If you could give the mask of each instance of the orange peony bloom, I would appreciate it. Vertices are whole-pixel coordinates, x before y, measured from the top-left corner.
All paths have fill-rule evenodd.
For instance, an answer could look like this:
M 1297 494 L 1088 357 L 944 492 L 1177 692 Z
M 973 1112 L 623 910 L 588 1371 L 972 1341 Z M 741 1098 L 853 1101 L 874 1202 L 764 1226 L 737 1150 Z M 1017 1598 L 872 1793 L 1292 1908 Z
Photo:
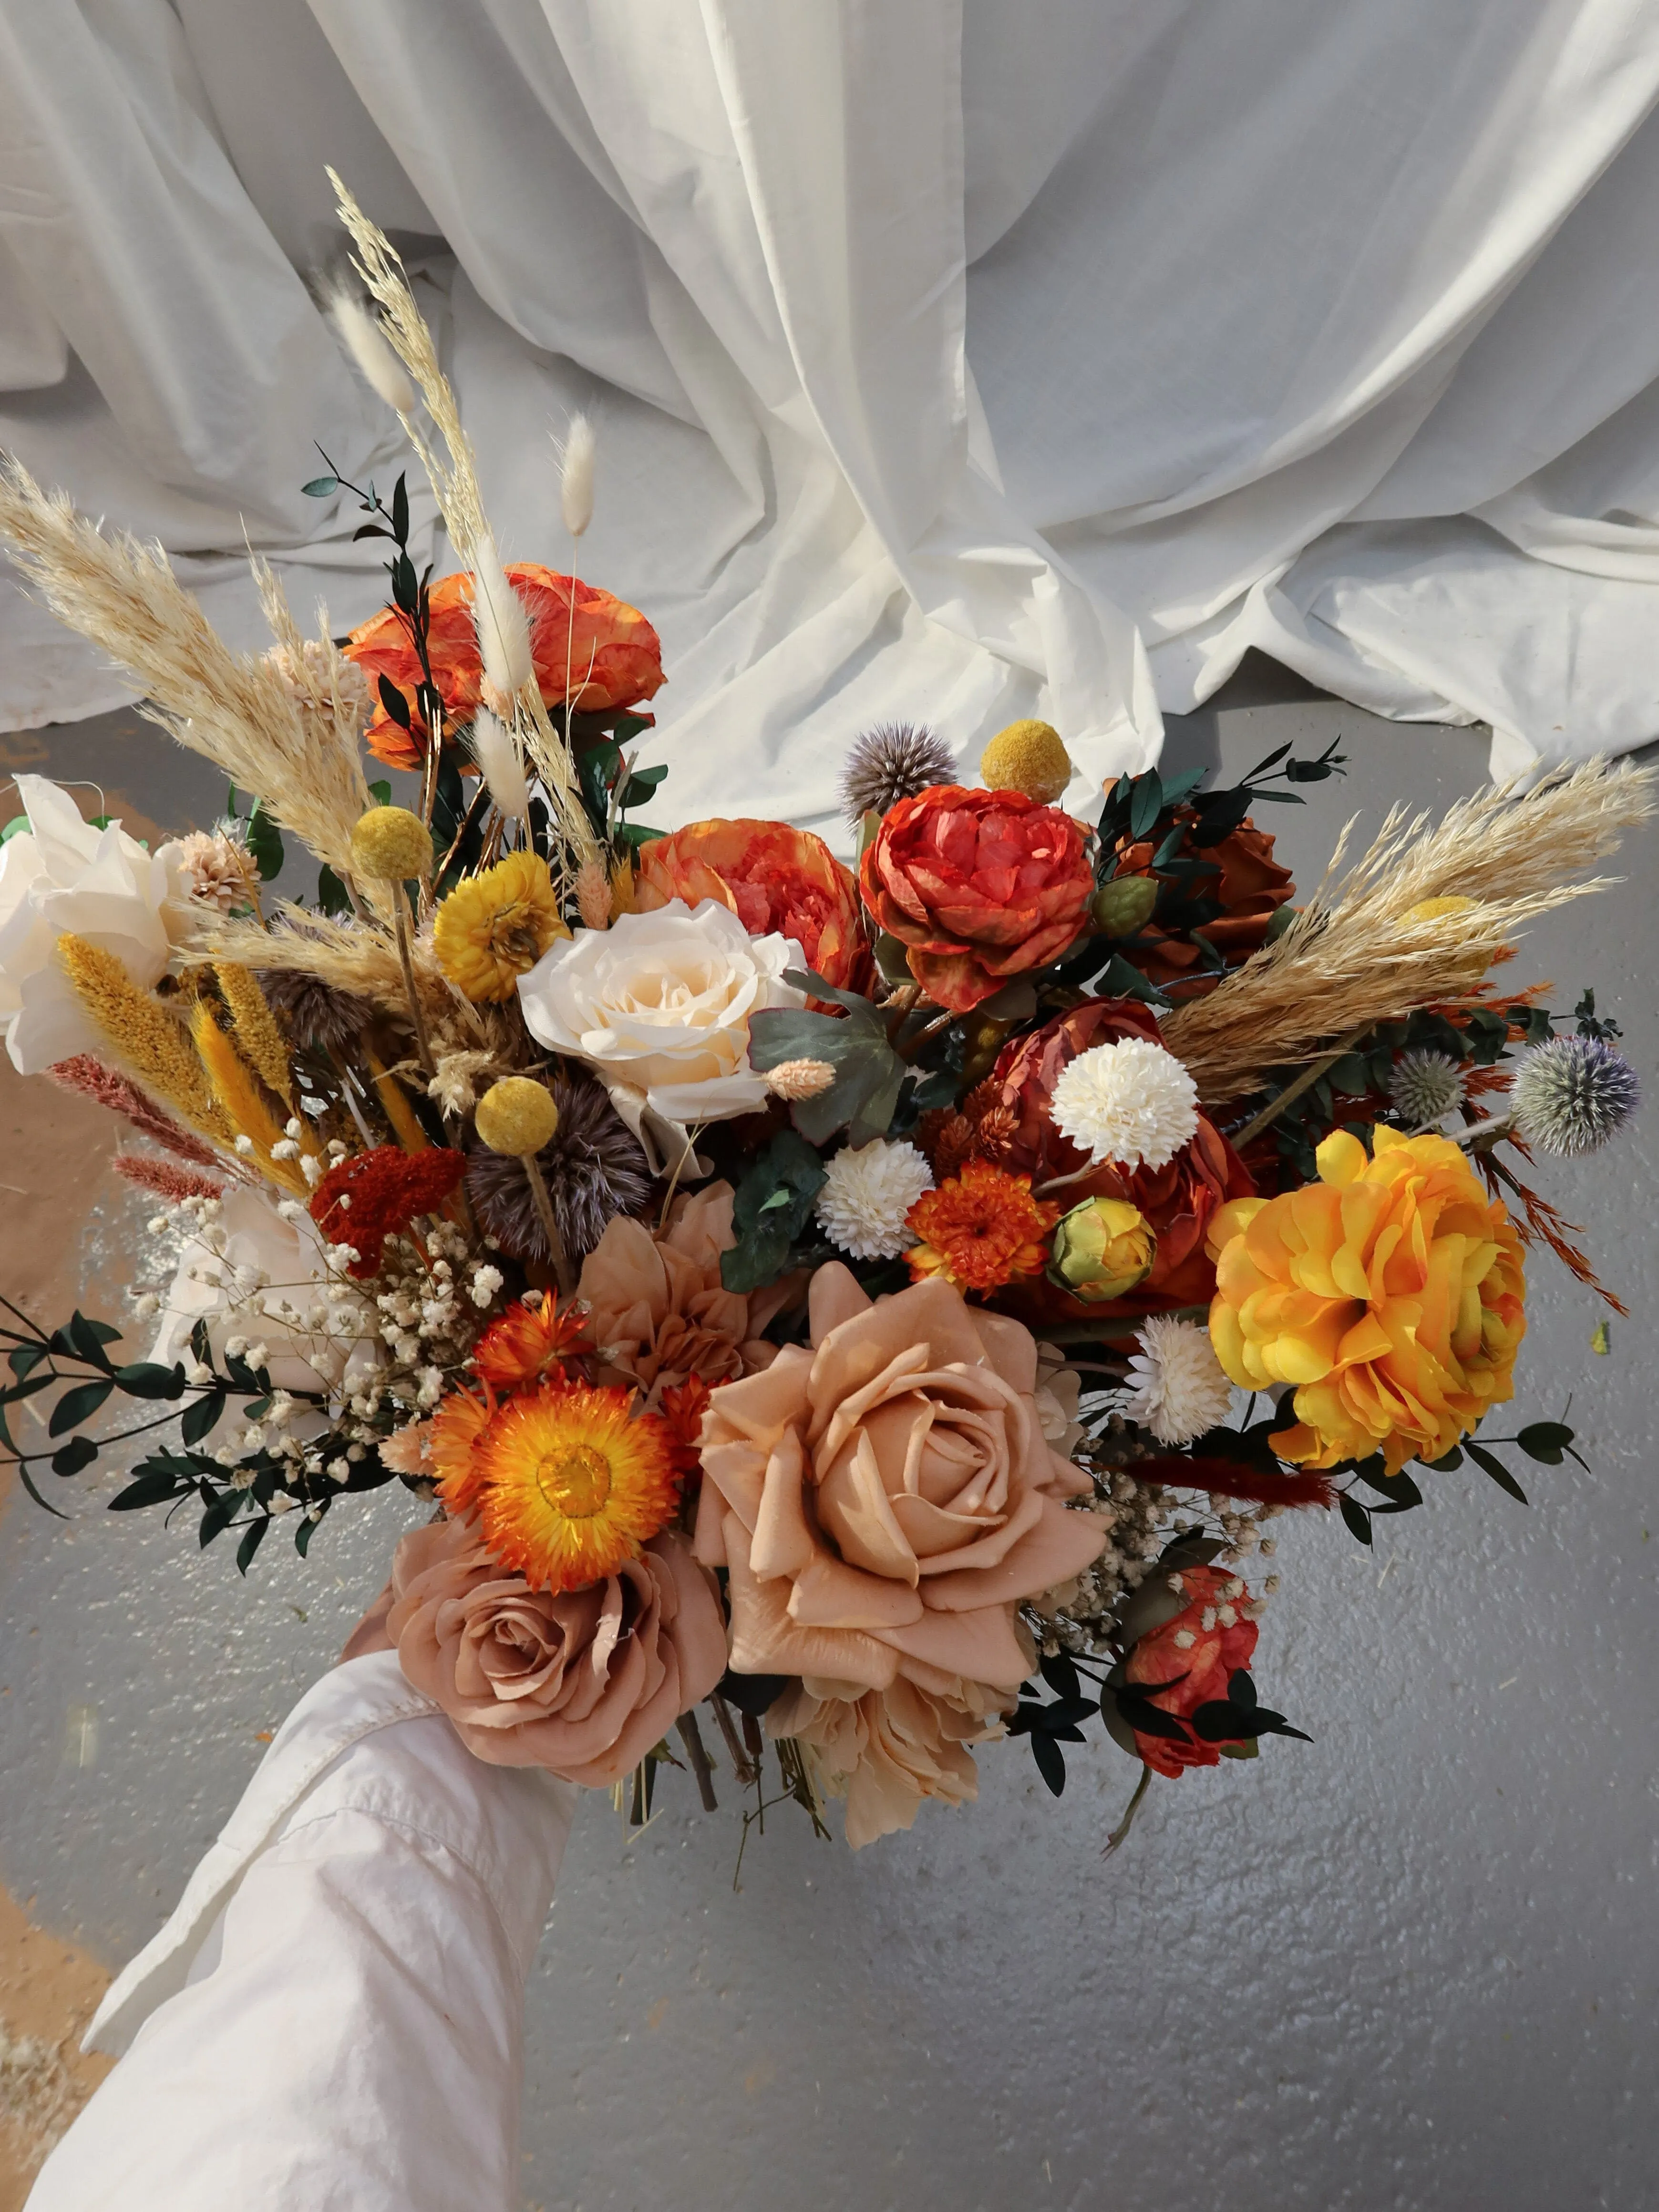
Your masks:
M 645 616 L 604 591 L 535 563 L 512 563 L 505 573 L 525 604 L 530 623 L 532 658 L 542 696 L 550 706 L 566 700 L 568 653 L 572 704 L 578 711 L 592 712 L 632 706 L 650 699 L 664 683 L 658 636 Z M 365 672 L 377 693 L 377 710 L 366 734 L 370 752 L 391 766 L 417 769 L 424 758 L 425 724 L 414 705 L 422 673 L 406 619 L 389 606 L 355 629 L 343 650 Z M 472 577 L 462 570 L 444 578 L 430 588 L 428 656 L 449 724 L 468 723 L 480 702 L 483 672 L 471 607 Z M 410 708 L 412 732 L 406 732 L 378 703 L 377 678 L 383 674 L 403 693 Z
M 889 811 L 861 862 L 860 883 L 865 902 L 876 923 L 905 945 L 911 972 L 932 1000 L 957 1014 L 966 1013 L 996 993 L 1006 981 L 1052 962 L 1081 933 L 1095 885 L 1082 831 L 1068 815 L 1014 793 L 940 785 L 901 801 Z
M 1270 1200 L 1243 1200 L 1224 1208 L 1211 1226 L 1218 1285 L 1210 1316 L 1211 1341 L 1228 1376 L 1248 1389 L 1292 1382 L 1297 1425 L 1270 1439 L 1280 1456 L 1320 1468 L 1381 1452 L 1391 1475 L 1414 1456 L 1428 1462 L 1442 1456 L 1495 1405 L 1511 1397 L 1513 1360 L 1525 1329 L 1522 1249 L 1503 1203 L 1491 1200 L 1462 1149 L 1439 1135 L 1406 1136 L 1378 1124 L 1371 1159 L 1352 1133 L 1336 1131 L 1317 1150 L 1320 1182 Z
M 768 820 L 717 818 L 694 823 L 643 848 L 633 893 L 635 911 L 653 911 L 678 896 L 691 906 L 711 897 L 734 912 L 751 936 L 779 933 L 799 943 L 806 964 L 838 988 L 866 992 L 873 980 L 873 962 L 860 917 L 857 885 L 851 873 L 815 835 Z
M 1169 1688 L 1152 1690 L 1147 1702 L 1183 1721 L 1206 1702 L 1225 1701 L 1232 1673 L 1248 1668 L 1259 1638 L 1256 1623 L 1236 1612 L 1243 1595 L 1234 1577 L 1221 1570 L 1200 1565 L 1182 1570 L 1182 1593 L 1189 1601 L 1183 1611 L 1136 1641 L 1125 1667 L 1128 1682 L 1139 1686 L 1169 1684 Z M 1218 1765 L 1221 1754 L 1218 1747 L 1189 1732 L 1186 1743 L 1136 1731 L 1135 1747 L 1142 1759 L 1157 1772 L 1172 1779 L 1185 1768 Z
M 1020 1277 L 1040 1273 L 1047 1263 L 1046 1237 L 1062 1212 L 1059 1205 L 1033 1199 L 1030 1176 L 1012 1174 L 981 1161 L 969 1160 L 957 1176 L 924 1194 L 910 1209 L 907 1222 L 921 1241 L 905 1255 L 914 1281 L 937 1275 L 963 1291 L 990 1292 Z

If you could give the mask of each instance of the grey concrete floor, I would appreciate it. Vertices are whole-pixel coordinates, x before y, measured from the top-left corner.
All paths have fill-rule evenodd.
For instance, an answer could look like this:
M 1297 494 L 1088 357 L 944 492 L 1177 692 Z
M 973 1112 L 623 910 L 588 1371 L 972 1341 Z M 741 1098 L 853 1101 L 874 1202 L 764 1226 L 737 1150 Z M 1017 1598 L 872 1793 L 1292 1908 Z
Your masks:
M 1518 1420 L 1571 1413 L 1591 1468 L 1531 1469 L 1529 1510 L 1467 1470 L 1437 1482 L 1425 1511 L 1379 1525 L 1374 1553 L 1322 1518 L 1290 1528 L 1256 1666 L 1263 1690 L 1316 1739 L 1158 1787 L 1124 1852 L 1099 1856 L 1134 1770 L 1109 1747 L 1077 1759 L 1065 1799 L 1050 1802 L 1017 1747 L 986 1754 L 981 1803 L 854 1857 L 781 1814 L 750 1844 L 738 1888 L 735 1814 L 702 1815 L 672 1787 L 654 1825 L 630 1842 L 601 1796 L 584 1803 L 530 1989 L 523 2203 L 554 2212 L 623 2212 L 665 2203 L 732 2212 L 1041 2206 L 1084 2212 L 1484 2212 L 1624 2211 L 1659 2202 L 1659 2114 L 1653 2098 L 1659 1935 L 1652 1905 L 1659 1782 L 1652 1206 L 1657 1118 L 1607 1156 L 1545 1178 L 1633 1313 L 1594 1354 L 1597 1304 L 1546 1257 L 1534 1261 Z M 383 1569 L 401 1516 L 384 1496 L 331 1519 L 309 1565 L 269 1547 L 242 1585 L 222 1546 L 105 1515 L 92 1485 L 66 1526 L 17 1501 L 0 1528 L 0 1875 L 43 1918 L 116 1964 L 158 1925 L 259 1757 L 262 1736 L 333 1653 Z M 1310 882 L 1348 812 L 1374 825 L 1394 800 L 1438 806 L 1484 780 L 1480 733 L 1382 723 L 1257 665 L 1208 710 L 1171 726 L 1167 757 L 1243 770 L 1289 736 L 1312 748 L 1342 732 L 1351 773 L 1273 815 L 1283 856 Z M 1560 1007 L 1592 982 L 1645 1074 L 1659 1042 L 1650 964 L 1659 915 L 1651 842 L 1626 855 L 1627 882 L 1539 926 L 1512 973 L 1553 977 Z M 179 823 L 216 810 L 217 782 L 127 716 L 40 734 L 46 769 L 113 783 Z M 88 1247 L 117 1258 L 133 1226 L 118 1196 L 100 1193 Z

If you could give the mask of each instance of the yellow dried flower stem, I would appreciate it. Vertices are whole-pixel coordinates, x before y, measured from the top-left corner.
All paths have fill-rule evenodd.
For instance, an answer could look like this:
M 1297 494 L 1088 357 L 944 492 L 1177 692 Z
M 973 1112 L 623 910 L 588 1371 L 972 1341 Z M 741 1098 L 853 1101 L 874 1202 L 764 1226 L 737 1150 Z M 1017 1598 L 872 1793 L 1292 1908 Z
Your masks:
M 196 1128 L 228 1146 L 235 1132 L 217 1103 L 201 1066 L 175 1021 L 149 992 L 137 983 L 117 956 L 67 932 L 58 939 L 58 957 L 85 1012 L 106 1037 L 113 1054 L 143 1083 Z
M 232 1015 L 237 1043 L 267 1088 L 291 1108 L 294 1103 L 293 1079 L 287 1048 L 280 1030 L 252 971 L 237 963 L 216 963 L 215 971 L 222 996 Z
M 428 1147 L 429 1141 L 398 1079 L 388 1072 L 371 1052 L 365 1057 L 381 1107 L 398 1143 L 406 1152 L 416 1152 Z
M 495 1083 L 477 1103 L 474 1125 L 480 1140 L 494 1152 L 519 1158 L 549 1245 L 555 1274 L 562 1296 L 574 1296 L 577 1279 L 563 1247 L 547 1184 L 536 1155 L 556 1134 L 559 1120 L 557 1107 L 546 1086 L 524 1077 L 507 1077 Z
M 310 1187 L 297 1161 L 275 1158 L 275 1148 L 283 1141 L 283 1131 L 267 1110 L 253 1074 L 216 1019 L 210 1004 L 198 1000 L 192 1017 L 192 1035 L 198 1059 L 210 1080 L 215 1099 L 236 1133 L 247 1138 L 252 1148 L 252 1158 L 266 1177 L 297 1195 L 308 1197 Z

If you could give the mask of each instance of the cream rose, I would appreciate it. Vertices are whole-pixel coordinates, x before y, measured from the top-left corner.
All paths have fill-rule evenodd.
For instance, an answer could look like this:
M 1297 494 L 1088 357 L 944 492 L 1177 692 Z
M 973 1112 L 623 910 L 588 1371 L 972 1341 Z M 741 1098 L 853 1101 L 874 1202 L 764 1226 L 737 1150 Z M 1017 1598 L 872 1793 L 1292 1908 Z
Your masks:
M 556 1594 L 536 1589 L 492 1559 L 471 1520 L 438 1522 L 409 1533 L 398 1543 L 384 1622 L 377 1608 L 348 1649 L 349 1656 L 392 1644 L 409 1681 L 440 1705 L 470 1750 L 490 1764 L 542 1767 L 584 1786 L 605 1786 L 622 1779 L 690 1708 L 713 1690 L 726 1665 L 724 1625 L 713 1582 L 678 1533 L 665 1531 L 611 1576 L 586 1589 Z
M 58 936 L 71 933 L 118 957 L 139 985 L 150 988 L 166 973 L 176 949 L 196 927 L 179 873 L 180 846 L 170 841 L 152 854 L 113 822 L 101 830 L 83 821 L 73 799 L 55 783 L 31 775 L 15 779 L 29 823 L 0 845 L 0 1024 L 13 1062 L 22 1073 L 35 1073 L 77 1054 L 103 1054 L 106 1042 L 88 1020 L 54 956 Z
M 714 1390 L 703 1427 L 696 1547 L 702 1560 L 728 1566 L 733 1668 L 834 1681 L 848 1700 L 903 1678 L 937 1695 L 956 1694 L 962 1680 L 1009 1690 L 1030 1672 L 1031 1658 L 1015 1628 L 1018 1603 L 1076 1575 L 1100 1553 L 1106 1533 L 1097 1516 L 1068 1510 L 1064 1500 L 1089 1494 L 1089 1480 L 1046 1442 L 1035 1399 L 1038 1353 L 1030 1333 L 1016 1321 L 968 1306 L 957 1289 L 935 1278 L 872 1304 L 848 1269 L 836 1262 L 817 1269 L 811 1290 L 811 1349 L 786 1346 L 767 1370 Z
M 675 1126 L 733 1117 L 759 1109 L 768 1097 L 765 1081 L 750 1067 L 749 1019 L 763 1009 L 802 1006 L 805 994 L 781 981 L 786 969 L 805 965 L 798 945 L 778 933 L 752 939 L 730 909 L 710 899 L 691 908 L 677 898 L 651 913 L 620 915 L 607 930 L 579 930 L 572 940 L 559 942 L 518 981 L 524 1017 L 532 1035 L 551 1049 L 581 1058 L 594 1066 L 637 1134 L 642 1107 Z

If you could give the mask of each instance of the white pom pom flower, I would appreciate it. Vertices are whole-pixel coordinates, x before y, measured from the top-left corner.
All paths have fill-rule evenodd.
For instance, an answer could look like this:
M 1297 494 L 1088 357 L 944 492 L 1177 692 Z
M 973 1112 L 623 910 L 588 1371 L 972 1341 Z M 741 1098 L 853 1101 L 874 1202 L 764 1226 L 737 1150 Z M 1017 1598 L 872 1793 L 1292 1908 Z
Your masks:
M 845 1147 L 826 1164 L 826 1179 L 816 1202 L 817 1218 L 831 1243 L 857 1259 L 895 1258 L 918 1240 L 906 1224 L 909 1210 L 933 1184 L 933 1177 L 924 1156 L 910 1143 L 878 1139 L 860 1148 Z
M 1160 1045 L 1135 1037 L 1092 1047 L 1071 1061 L 1056 1079 L 1052 1095 L 1053 1120 L 1060 1132 L 1096 1164 L 1108 1161 L 1126 1168 L 1163 1168 L 1194 1138 L 1199 1121 L 1197 1089 L 1186 1066 Z
M 1167 1315 L 1150 1316 L 1139 1328 L 1139 1348 L 1129 1362 L 1131 1382 L 1121 1401 L 1121 1411 L 1164 1444 L 1182 1446 L 1224 1421 L 1231 1407 L 1232 1386 L 1214 1353 L 1206 1328 L 1194 1322 Z

